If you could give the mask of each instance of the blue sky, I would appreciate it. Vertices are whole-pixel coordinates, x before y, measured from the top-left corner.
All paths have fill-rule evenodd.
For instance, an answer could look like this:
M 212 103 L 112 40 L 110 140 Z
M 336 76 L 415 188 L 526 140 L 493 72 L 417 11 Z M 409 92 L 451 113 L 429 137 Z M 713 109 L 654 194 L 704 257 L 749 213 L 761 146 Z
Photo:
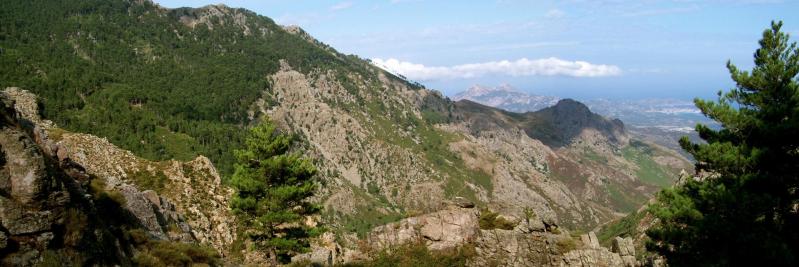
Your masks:
M 751 55 L 757 47 L 757 41 L 771 20 L 784 20 L 783 30 L 791 33 L 794 42 L 799 34 L 799 0 L 606 0 L 516 1 L 512 0 L 468 1 L 389 0 L 359 1 L 185 0 L 154 0 L 165 7 L 198 6 L 220 3 L 233 7 L 243 7 L 269 17 L 281 24 L 299 25 L 319 40 L 331 45 L 341 52 L 375 60 L 386 67 L 402 73 L 448 95 L 452 95 L 474 84 L 493 85 L 505 83 L 531 93 L 584 99 L 595 98 L 711 98 L 719 90 L 733 87 L 724 63 L 729 59 L 740 67 L 749 68 L 752 64 Z

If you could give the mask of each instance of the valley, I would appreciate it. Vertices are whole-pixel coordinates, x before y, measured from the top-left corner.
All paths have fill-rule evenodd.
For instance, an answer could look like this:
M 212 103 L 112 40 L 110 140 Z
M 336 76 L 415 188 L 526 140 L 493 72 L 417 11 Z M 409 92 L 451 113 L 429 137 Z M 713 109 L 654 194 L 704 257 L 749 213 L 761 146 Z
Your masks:
M 11 231 L 9 219 L 35 215 L 3 209 L 3 233 L 13 245 L 3 246 L 3 264 L 27 266 L 49 260 L 83 263 L 136 265 L 140 255 L 159 256 L 146 242 L 181 242 L 206 246 L 229 264 L 266 264 L 266 254 L 248 249 L 247 227 L 239 224 L 229 206 L 235 191 L 229 184 L 236 160 L 233 151 L 242 147 L 246 130 L 267 120 L 275 123 L 281 132 L 296 137 L 299 145 L 291 150 L 309 158 L 318 170 L 319 189 L 313 199 L 324 207 L 320 216 L 307 219 L 310 223 L 323 225 L 328 231 L 313 247 L 330 265 L 356 262 L 370 256 L 362 245 L 375 238 L 400 246 L 412 239 L 392 239 L 396 229 L 427 228 L 430 221 L 464 220 L 455 241 L 429 233 L 411 234 L 432 250 L 475 245 L 478 254 L 508 265 L 542 264 L 575 266 L 586 259 L 619 265 L 647 259 L 601 247 L 592 230 L 636 211 L 662 189 L 673 185 L 682 171 L 693 173 L 693 164 L 673 144 L 672 126 L 700 122 L 694 116 L 661 116 L 683 111 L 684 103 L 628 104 L 634 110 L 614 110 L 615 104 L 531 96 L 508 89 L 490 90 L 454 101 L 433 90 L 385 71 L 358 56 L 342 54 L 297 27 L 286 27 L 254 12 L 222 5 L 169 9 L 147 0 L 79 1 L 11 1 L 0 13 L 0 88 L 4 88 L 4 130 L 22 136 L 2 144 L 3 155 L 15 156 L 9 147 L 24 143 L 50 169 L 79 175 L 37 173 L 36 179 L 67 184 L 73 197 L 58 203 L 65 206 L 82 204 L 80 214 L 89 214 L 103 208 L 81 197 L 81 192 L 107 192 L 132 222 L 115 222 L 107 240 L 116 240 L 117 259 L 100 259 L 80 250 L 80 246 L 57 238 L 50 244 L 36 238 L 63 234 L 64 220 L 53 218 L 50 226 L 34 231 Z M 3 188 L 0 206 L 25 200 L 14 191 L 27 174 L 3 171 L 0 178 L 15 186 Z M 480 227 L 477 222 L 484 214 L 513 223 L 510 229 Z M 509 254 L 490 236 L 501 235 L 519 245 Z M 91 222 L 73 233 L 79 234 L 107 221 Z M 41 213 L 67 214 L 43 203 Z M 132 229 L 146 234 L 143 242 L 130 234 Z M 37 205 L 48 201 L 36 198 L 24 204 Z M 18 166 L 3 161 L 3 170 Z M 626 117 L 632 114 L 654 117 Z M 489 263 L 476 261 L 474 267 Z
M 587 99 L 581 100 L 592 111 L 609 118 L 618 118 L 626 124 L 628 132 L 637 138 L 661 145 L 682 153 L 678 143 L 679 139 L 683 136 L 688 136 L 693 142 L 700 140 L 693 128 L 698 124 L 704 124 L 718 129 L 718 124 L 703 116 L 691 101 L 672 99 L 613 100 L 605 99 Z M 508 84 L 503 84 L 493 87 L 476 85 L 452 97 L 456 100 L 469 100 L 486 105 L 514 112 L 524 112 L 535 111 L 552 106 L 558 101 L 559 97 L 534 95 L 522 92 Z

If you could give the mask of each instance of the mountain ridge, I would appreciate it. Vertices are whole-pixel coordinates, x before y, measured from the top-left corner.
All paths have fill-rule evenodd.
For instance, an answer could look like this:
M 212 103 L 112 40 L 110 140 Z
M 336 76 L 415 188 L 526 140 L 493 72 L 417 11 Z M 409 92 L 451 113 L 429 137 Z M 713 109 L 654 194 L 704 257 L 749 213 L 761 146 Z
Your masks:
M 469 100 L 493 107 L 497 107 L 506 110 L 516 112 L 523 112 L 534 111 L 548 107 L 557 103 L 560 99 L 556 97 L 533 95 L 519 91 L 509 84 L 505 83 L 495 87 L 491 87 L 479 85 L 474 85 L 466 90 L 455 95 L 451 98 L 456 101 L 463 100 Z
M 44 19 L 0 29 L 4 51 L 0 54 L 2 85 L 22 85 L 40 96 L 44 116 L 70 131 L 93 134 L 148 160 L 190 160 L 205 154 L 220 171 L 223 189 L 226 170 L 232 163 L 231 151 L 239 146 L 241 130 L 266 118 L 274 121 L 285 132 L 296 135 L 302 142 L 298 150 L 314 160 L 323 185 L 317 195 L 326 208 L 321 220 L 328 223 L 339 245 L 352 248 L 376 226 L 442 209 L 443 202 L 460 197 L 474 202 L 476 206 L 508 215 L 519 216 L 529 209 L 545 220 L 570 229 L 588 229 L 633 210 L 671 179 L 669 175 L 690 164 L 671 151 L 643 142 L 628 142 L 611 121 L 600 120 L 577 103 L 564 102 L 562 108 L 541 113 L 515 114 L 476 104 L 450 101 L 436 91 L 426 89 L 395 76 L 355 56 L 347 56 L 288 31 L 267 18 L 245 11 L 216 6 L 197 9 L 160 9 L 147 2 L 81 0 L 73 5 L 57 2 L 11 2 L 0 18 L 4 26 L 22 16 L 56 13 Z M 155 175 L 138 184 L 141 190 L 153 189 L 166 178 Z M 37 49 L 47 43 L 58 57 L 43 56 Z M 197 207 L 203 214 L 225 207 Z M 61 36 L 48 44 L 50 35 Z M 558 125 L 560 117 L 571 123 Z

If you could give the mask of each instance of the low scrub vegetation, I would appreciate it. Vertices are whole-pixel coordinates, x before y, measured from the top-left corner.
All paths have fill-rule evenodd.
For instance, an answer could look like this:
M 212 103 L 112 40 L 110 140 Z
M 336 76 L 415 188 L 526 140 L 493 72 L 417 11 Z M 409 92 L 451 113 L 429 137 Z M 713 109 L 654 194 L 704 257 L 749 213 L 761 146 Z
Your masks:
M 380 251 L 374 254 L 371 260 L 346 264 L 341 266 L 356 267 L 386 267 L 390 266 L 405 267 L 425 266 L 436 267 L 449 267 L 466 266 L 468 261 L 475 256 L 476 252 L 473 246 L 467 245 L 452 250 L 434 251 L 429 250 L 422 240 Z
M 495 229 L 512 230 L 517 224 L 504 218 L 500 217 L 498 213 L 487 210 L 483 210 L 480 214 L 479 220 L 479 224 L 480 228 L 486 230 Z
M 166 241 L 156 240 L 151 240 L 145 231 L 140 229 L 135 229 L 127 232 L 127 237 L 140 251 L 134 258 L 134 263 L 138 266 L 194 266 L 198 265 L 217 266 L 221 265 L 220 257 L 213 249 L 200 246 L 196 244 Z

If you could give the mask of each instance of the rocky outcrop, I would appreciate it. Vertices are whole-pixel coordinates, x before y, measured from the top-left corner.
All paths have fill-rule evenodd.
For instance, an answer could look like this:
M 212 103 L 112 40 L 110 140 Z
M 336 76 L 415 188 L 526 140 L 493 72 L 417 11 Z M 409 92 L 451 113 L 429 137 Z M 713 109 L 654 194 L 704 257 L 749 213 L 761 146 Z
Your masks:
M 477 236 L 479 227 L 477 211 L 473 209 L 453 207 L 444 210 L 420 216 L 408 218 L 395 223 L 380 226 L 372 230 L 368 237 L 368 242 L 371 247 L 377 249 L 384 249 L 421 240 L 431 249 L 436 250 L 453 249 L 466 243 L 474 241 Z
M 491 87 L 479 85 L 474 85 L 467 90 L 459 93 L 453 96 L 452 100 L 456 101 L 463 100 L 468 100 L 509 111 L 521 113 L 531 111 L 536 111 L 556 104 L 561 99 L 551 96 L 534 95 L 522 92 L 514 88 L 508 84 L 501 84 L 495 87 Z
M 37 121 L 25 118 L 36 113 L 35 102 L 16 101 L 15 97 L 26 92 L 12 89 L 0 94 L 0 108 L 3 115 L 0 120 L 0 266 L 34 266 L 46 262 L 50 264 L 68 262 L 76 264 L 99 265 L 111 265 L 125 263 L 131 258 L 124 240 L 120 240 L 113 227 L 107 225 L 109 213 L 102 213 L 97 208 L 103 201 L 91 197 L 84 188 L 83 179 L 88 176 L 80 167 L 59 161 L 51 151 L 43 147 L 42 139 L 31 133 L 31 128 Z
M 40 204 L 42 198 L 51 192 L 52 180 L 37 178 L 46 176 L 45 159 L 50 159 L 71 178 L 73 188 L 84 191 L 91 186 L 118 196 L 117 200 L 125 214 L 134 224 L 146 230 L 155 239 L 203 243 L 213 247 L 223 254 L 227 253 L 235 237 L 235 220 L 228 208 L 228 200 L 232 192 L 229 188 L 222 186 L 220 177 L 208 159 L 201 156 L 191 162 L 152 162 L 138 158 L 128 151 L 121 150 L 104 139 L 85 134 L 70 133 L 39 117 L 35 95 L 17 88 L 8 88 L 0 94 L 11 106 L 8 111 L 15 115 L 16 121 L 30 131 L 31 141 L 25 141 L 25 132 L 4 130 L 0 143 L 4 149 L 13 154 L 1 173 L 13 174 L 10 179 L 0 179 L 0 185 L 15 202 L 21 205 Z M 20 213 L 10 201 L 0 204 L 7 212 L 3 220 L 11 235 L 43 232 L 53 220 L 59 219 L 58 213 L 48 212 Z M 51 196 L 51 200 L 65 205 L 70 202 L 68 198 Z
M 574 240 L 567 231 L 562 231 L 550 222 L 546 223 L 536 217 L 520 220 L 507 219 L 517 223 L 513 230 L 493 229 L 481 229 L 479 224 L 480 212 L 472 208 L 465 208 L 450 204 L 446 209 L 440 211 L 404 219 L 400 221 L 377 227 L 370 232 L 361 248 L 369 251 L 349 251 L 343 254 L 340 246 L 333 250 L 316 246 L 312 252 L 295 257 L 293 261 L 329 266 L 333 263 L 349 263 L 367 259 L 371 253 L 389 250 L 398 246 L 409 244 L 423 244 L 432 251 L 452 251 L 459 248 L 470 247 L 474 249 L 474 255 L 468 259 L 468 266 L 638 266 L 633 253 L 626 246 L 621 254 L 610 251 L 606 248 L 600 246 L 598 240 L 593 232 L 581 236 L 581 240 Z M 360 257 L 347 257 L 342 255 L 347 253 L 351 255 L 360 255 Z M 513 216 L 501 216 L 509 218 Z
M 571 267 L 608 266 L 639 266 L 634 256 L 624 255 L 610 251 L 606 248 L 600 246 L 598 240 L 593 232 L 582 235 L 579 242 L 575 241 L 567 233 L 555 234 L 545 232 L 521 233 L 517 231 L 501 230 L 495 229 L 493 230 L 481 230 L 480 239 L 476 242 L 478 255 L 472 260 L 472 266 L 567 266 Z
M 600 246 L 599 241 L 593 231 L 580 236 L 583 245 L 581 248 L 570 251 L 564 254 L 560 266 L 637 266 L 634 256 L 630 262 L 623 260 L 621 255 L 610 251 L 606 248 Z
M 103 180 L 107 190 L 115 190 L 124 194 L 129 201 L 126 207 L 134 213 L 140 215 L 151 234 L 162 237 L 184 240 L 190 236 L 202 243 L 209 244 L 224 254 L 235 238 L 235 217 L 230 213 L 228 201 L 233 191 L 222 185 L 220 176 L 207 158 L 200 156 L 190 162 L 183 162 L 172 160 L 165 162 L 154 162 L 137 157 L 130 152 L 119 148 L 104 139 L 87 134 L 71 133 L 58 129 L 50 129 L 45 132 L 53 136 L 52 141 L 60 149 L 59 156 L 62 160 L 68 160 L 85 167 L 87 173 Z
M 77 77 L 66 90 L 53 83 L 40 83 L 45 78 L 64 69 L 45 61 L 46 57 L 25 57 L 23 52 L 8 54 L 36 78 L 12 77 L 47 93 L 48 112 L 64 112 L 61 123 L 89 126 L 95 113 L 120 107 L 104 97 L 130 103 L 132 112 L 103 119 L 114 125 L 94 129 L 125 129 L 128 118 L 159 118 L 161 127 L 168 120 L 172 130 L 183 129 L 196 150 L 220 152 L 235 146 L 239 138 L 202 138 L 210 133 L 185 130 L 207 122 L 232 132 L 267 115 L 284 130 L 304 140 L 300 152 L 313 159 L 325 184 L 318 193 L 319 199 L 330 212 L 329 222 L 332 230 L 364 229 L 412 214 L 422 214 L 438 210 L 440 201 L 459 196 L 492 210 L 517 215 L 527 208 L 566 227 L 592 228 L 614 218 L 659 188 L 642 183 L 635 174 L 639 166 L 622 156 L 622 125 L 599 121 L 577 102 L 564 101 L 543 116 L 509 113 L 476 105 L 457 105 L 439 93 L 411 83 L 354 56 L 346 56 L 317 43 L 299 28 L 283 28 L 249 11 L 217 5 L 200 8 L 154 9 L 151 0 L 117 1 L 100 10 L 131 27 L 105 28 L 102 23 L 59 29 L 66 38 L 40 38 L 38 43 L 18 43 L 19 47 L 72 46 L 89 64 L 118 67 L 115 79 L 82 79 L 77 76 L 107 77 L 102 68 L 80 68 L 68 75 Z M 230 191 L 219 183 L 219 175 L 207 159 L 201 156 L 190 162 L 144 160 L 96 136 L 67 132 L 49 125 L 32 114 L 38 110 L 32 97 L 20 98 L 23 108 L 18 109 L 35 129 L 34 137 L 48 143 L 42 149 L 54 152 L 60 162 L 84 169 L 82 180 L 102 179 L 104 190 L 121 194 L 126 209 L 154 236 L 179 240 L 193 238 L 225 252 L 235 238 L 235 225 L 227 207 Z M 52 1 L 77 17 L 54 17 L 54 23 L 77 26 L 66 21 L 99 15 L 92 10 L 74 9 L 66 1 Z M 151 83 L 141 82 L 142 77 L 158 78 L 147 63 L 168 67 L 177 60 L 176 76 Z M 148 137 L 141 143 L 142 151 L 157 151 L 169 138 L 156 138 L 148 129 L 155 124 L 133 130 Z M 141 63 L 123 67 L 116 58 L 133 53 Z M 52 32 L 25 23 L 19 30 L 44 36 Z M 113 140 L 134 140 L 132 135 L 116 131 Z M 209 89 L 218 76 L 233 79 Z M 219 64 L 209 64 L 197 51 L 217 60 Z M 230 155 L 219 155 L 220 162 L 232 162 Z M 110 53 L 89 53 L 93 46 Z M 25 75 L 26 71 L 10 71 L 8 75 Z M 205 73 L 209 80 L 189 78 Z M 134 142 L 124 142 L 130 149 L 140 146 Z M 20 0 L 16 8 L 31 7 Z M 102 42 L 123 36 L 121 42 Z M 173 49 L 176 43 L 192 49 Z M 245 117 L 241 105 L 251 108 Z M 7 93 L 25 95 L 19 89 Z M 227 99 L 207 102 L 203 99 Z
M 623 238 L 621 237 L 615 237 L 612 243 L 612 251 L 620 255 L 623 261 L 626 266 L 636 266 L 636 250 L 632 238 L 628 237 Z
M 470 266 L 554 266 L 563 249 L 556 244 L 566 242 L 571 238 L 567 236 L 543 232 L 537 232 L 524 234 L 517 231 L 511 230 L 492 229 L 490 230 L 480 230 L 479 237 L 474 244 L 476 252 L 476 256 L 470 260 Z

